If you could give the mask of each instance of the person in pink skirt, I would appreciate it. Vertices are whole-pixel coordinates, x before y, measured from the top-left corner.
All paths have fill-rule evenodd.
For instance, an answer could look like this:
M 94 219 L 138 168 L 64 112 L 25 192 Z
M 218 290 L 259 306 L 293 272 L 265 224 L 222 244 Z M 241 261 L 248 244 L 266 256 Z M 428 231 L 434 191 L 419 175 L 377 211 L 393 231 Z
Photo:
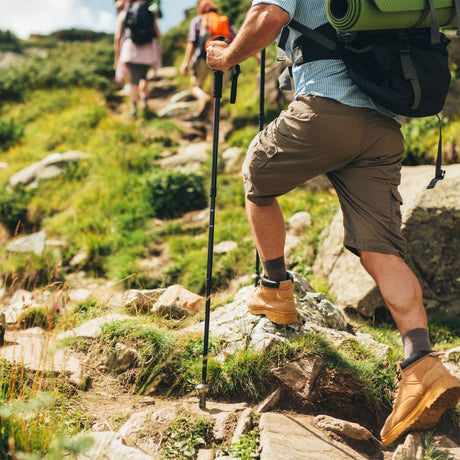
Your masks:
M 128 71 L 131 86 L 130 93 L 130 113 L 133 118 L 137 118 L 137 111 L 138 105 L 142 110 L 146 110 L 149 91 L 146 77 L 149 69 L 153 68 L 155 72 L 162 66 L 162 53 L 159 41 L 161 37 L 161 33 L 158 26 L 156 16 L 153 15 L 154 38 L 144 44 L 140 45 L 135 44 L 131 38 L 130 31 L 125 25 L 128 8 L 132 5 L 143 3 L 144 0 L 124 0 L 124 7 L 118 16 L 118 24 L 117 31 L 115 35 L 115 59 L 116 79 L 122 82 Z

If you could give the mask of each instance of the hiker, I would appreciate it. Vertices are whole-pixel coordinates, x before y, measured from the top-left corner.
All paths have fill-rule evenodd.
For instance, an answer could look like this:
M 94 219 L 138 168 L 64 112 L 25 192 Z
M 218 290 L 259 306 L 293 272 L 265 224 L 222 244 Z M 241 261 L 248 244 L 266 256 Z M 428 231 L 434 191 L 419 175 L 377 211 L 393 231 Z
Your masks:
M 205 30 L 210 15 L 219 15 L 219 9 L 216 4 L 209 0 L 201 0 L 197 6 L 198 15 L 193 18 L 190 23 L 189 28 L 188 40 L 184 59 L 180 69 L 182 74 L 187 75 L 191 70 L 191 92 L 198 101 L 197 118 L 205 118 L 212 106 L 212 97 L 203 89 L 209 72 L 209 68 L 206 63 L 206 54 L 205 47 L 210 35 L 225 35 L 227 39 L 232 40 L 237 33 L 233 26 L 227 25 L 218 31 Z M 230 69 L 225 72 L 223 79 L 223 87 L 227 85 L 232 76 L 232 72 Z
M 451 375 L 431 347 L 421 288 L 417 278 L 405 262 L 405 242 L 401 232 L 401 199 L 398 188 L 404 151 L 404 140 L 396 117 L 378 106 L 351 82 L 343 62 L 335 57 L 292 66 L 295 85 L 295 100 L 279 116 L 254 138 L 249 146 L 243 169 L 247 216 L 264 271 L 258 285 L 247 301 L 249 312 L 264 315 L 277 324 L 296 323 L 297 315 L 293 290 L 293 279 L 286 269 L 284 256 L 285 224 L 277 198 L 317 175 L 325 173 L 337 192 L 344 217 L 344 246 L 360 258 L 361 263 L 376 282 L 401 335 L 405 359 L 398 364 L 398 390 L 392 411 L 381 431 L 382 442 L 387 446 L 410 430 L 432 428 L 446 409 L 455 407 L 460 397 L 460 381 Z M 229 45 L 214 40 L 208 47 L 207 62 L 212 69 L 224 71 L 270 45 L 279 35 L 286 24 L 293 19 L 313 29 L 327 22 L 324 0 L 254 0 L 234 41 Z M 288 57 L 292 58 L 293 42 L 300 35 L 291 29 L 285 46 Z
M 123 89 L 123 94 L 128 95 L 130 94 L 130 86 L 129 71 L 126 63 L 116 59 L 114 63 L 115 76 L 115 80 L 120 83 L 124 84 Z M 128 4 L 128 0 L 115 0 L 115 6 L 117 13 L 117 24 L 121 15 L 124 11 Z M 117 56 L 119 55 L 119 44 L 123 41 L 124 35 L 124 29 L 121 36 L 119 40 L 114 40 L 114 55 Z
M 128 67 L 131 86 L 130 93 L 130 114 L 133 118 L 137 118 L 137 106 L 142 110 L 146 110 L 149 90 L 146 78 L 149 69 L 153 67 L 155 74 L 162 64 L 162 54 L 159 42 L 161 35 L 155 15 L 148 11 L 148 3 L 143 0 L 125 0 L 126 8 L 118 15 L 118 27 L 115 36 L 115 68 L 124 64 Z M 139 18 L 139 21 L 147 21 L 147 25 L 142 28 L 135 22 L 134 18 Z M 142 33 L 138 38 L 137 33 Z

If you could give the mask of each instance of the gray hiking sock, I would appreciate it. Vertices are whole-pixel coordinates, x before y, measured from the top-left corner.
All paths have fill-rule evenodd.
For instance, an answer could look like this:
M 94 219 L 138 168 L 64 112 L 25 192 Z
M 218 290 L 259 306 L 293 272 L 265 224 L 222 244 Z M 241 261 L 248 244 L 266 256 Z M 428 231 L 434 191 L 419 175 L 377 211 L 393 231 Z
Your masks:
M 412 356 L 420 352 L 429 352 L 432 350 L 430 341 L 429 336 L 428 330 L 424 328 L 416 328 L 411 330 L 402 336 L 402 340 L 403 344 L 405 359 L 406 360 Z
M 284 256 L 278 258 L 269 260 L 261 260 L 262 265 L 263 269 L 264 277 L 269 279 L 269 280 L 278 282 L 287 280 L 288 276 L 286 270 L 285 261 Z

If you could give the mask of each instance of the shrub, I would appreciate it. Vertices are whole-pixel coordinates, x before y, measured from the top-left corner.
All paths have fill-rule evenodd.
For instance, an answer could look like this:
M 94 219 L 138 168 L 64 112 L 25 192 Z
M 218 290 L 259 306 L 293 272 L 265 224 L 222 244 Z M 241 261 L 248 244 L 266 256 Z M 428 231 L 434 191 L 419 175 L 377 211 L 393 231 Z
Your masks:
M 171 218 L 176 217 L 187 211 L 204 208 L 207 204 L 203 175 L 196 173 L 187 173 L 175 171 L 168 171 L 154 174 L 147 178 L 147 185 L 149 193 L 149 199 L 154 210 L 155 216 L 159 218 Z
M 0 222 L 5 225 L 11 234 L 15 234 L 21 225 L 27 224 L 28 218 L 28 211 L 27 206 L 30 200 L 31 195 L 29 191 L 22 187 L 17 187 L 11 190 L 5 190 L 0 195 Z
M 25 128 L 24 125 L 16 123 L 12 118 L 0 120 L 0 148 L 5 151 L 15 144 L 23 137 Z

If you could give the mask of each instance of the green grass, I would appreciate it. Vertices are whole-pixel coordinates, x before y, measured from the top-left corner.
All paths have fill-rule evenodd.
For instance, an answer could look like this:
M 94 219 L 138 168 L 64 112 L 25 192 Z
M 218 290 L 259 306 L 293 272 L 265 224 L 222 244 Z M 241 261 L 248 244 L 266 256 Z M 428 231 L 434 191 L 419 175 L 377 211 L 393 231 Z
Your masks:
M 88 422 L 87 415 L 81 410 L 73 389 L 68 386 L 63 380 L 55 379 L 40 373 L 31 373 L 22 366 L 15 365 L 2 360 L 0 364 L 0 421 L 1 425 L 0 436 L 0 458 L 6 458 L 10 448 L 8 442 L 9 438 L 14 438 L 14 452 L 20 452 L 32 454 L 50 454 L 49 459 L 58 457 L 69 450 L 63 448 L 64 440 L 78 433 L 87 427 Z

